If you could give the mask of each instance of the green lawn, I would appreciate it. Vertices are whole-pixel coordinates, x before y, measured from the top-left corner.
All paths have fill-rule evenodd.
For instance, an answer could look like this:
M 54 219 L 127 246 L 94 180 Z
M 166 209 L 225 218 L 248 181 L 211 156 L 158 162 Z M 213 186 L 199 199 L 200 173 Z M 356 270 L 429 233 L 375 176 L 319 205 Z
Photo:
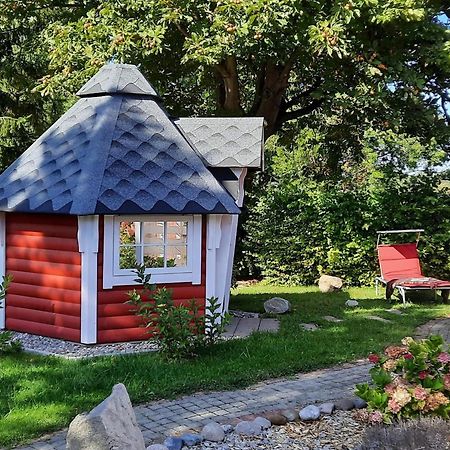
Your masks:
M 450 305 L 437 305 L 423 301 L 406 308 L 404 317 L 383 312 L 387 305 L 381 298 L 375 299 L 374 289 L 358 288 L 334 294 L 321 294 L 314 288 L 301 288 L 271 287 L 259 285 L 234 291 L 231 308 L 262 311 L 262 301 L 274 295 L 285 297 L 292 302 L 294 312 L 281 318 L 280 334 L 256 334 L 247 339 L 222 343 L 204 352 L 198 359 L 181 363 L 166 363 L 155 354 L 135 356 L 109 357 L 80 361 L 64 360 L 57 358 L 31 356 L 26 354 L 0 358 L 0 447 L 26 441 L 41 434 L 67 426 L 74 415 L 93 406 L 107 396 L 115 383 L 122 382 L 126 385 L 134 403 L 170 397 L 202 390 L 242 387 L 263 379 L 292 374 L 359 358 L 413 333 L 415 327 L 433 318 L 450 314 Z M 301 322 L 315 322 L 321 326 L 320 331 L 306 332 L 299 327 Z M 370 313 L 392 319 L 392 325 L 366 319 Z M 355 309 L 348 309 L 343 305 L 348 298 L 358 299 L 360 306 Z M 333 315 L 346 321 L 336 324 L 320 319 L 324 315 Z

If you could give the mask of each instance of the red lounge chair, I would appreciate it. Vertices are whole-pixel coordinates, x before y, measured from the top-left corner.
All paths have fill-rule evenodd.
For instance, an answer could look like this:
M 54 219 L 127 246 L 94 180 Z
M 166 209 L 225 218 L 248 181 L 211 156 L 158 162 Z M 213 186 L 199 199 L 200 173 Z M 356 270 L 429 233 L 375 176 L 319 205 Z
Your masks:
M 376 278 L 376 287 L 378 295 L 379 282 L 386 286 L 386 297 L 389 301 L 395 289 L 397 289 L 404 303 L 406 302 L 406 291 L 411 290 L 440 290 L 444 302 L 448 301 L 450 286 L 450 282 L 424 276 L 421 269 L 417 246 L 419 240 L 420 234 L 423 230 L 419 229 L 412 230 L 398 230 L 378 231 L 378 236 L 377 247 L 381 276 Z M 380 244 L 382 236 L 388 234 L 398 234 L 401 233 L 417 233 L 416 243 L 386 244 Z

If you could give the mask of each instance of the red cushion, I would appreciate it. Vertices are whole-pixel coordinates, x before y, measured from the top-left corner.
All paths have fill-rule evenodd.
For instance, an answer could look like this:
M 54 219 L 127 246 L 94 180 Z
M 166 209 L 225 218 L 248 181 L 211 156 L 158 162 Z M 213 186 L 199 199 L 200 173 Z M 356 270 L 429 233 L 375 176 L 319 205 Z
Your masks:
M 380 266 L 381 274 L 384 280 L 389 281 L 394 279 L 415 278 L 419 278 L 423 277 L 416 245 L 415 243 L 404 243 L 406 244 L 383 245 L 378 245 L 378 255 Z

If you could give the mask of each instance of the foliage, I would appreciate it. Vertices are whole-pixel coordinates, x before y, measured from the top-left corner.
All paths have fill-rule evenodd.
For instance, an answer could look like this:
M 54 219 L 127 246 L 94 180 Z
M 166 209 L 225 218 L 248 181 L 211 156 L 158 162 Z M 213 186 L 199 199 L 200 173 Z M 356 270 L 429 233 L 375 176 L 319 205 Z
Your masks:
M 357 386 L 357 395 L 366 401 L 373 421 L 390 423 L 393 418 L 407 418 L 430 414 L 440 416 L 448 420 L 450 411 L 450 354 L 444 350 L 444 342 L 442 336 L 431 336 L 426 339 L 415 341 L 411 338 L 404 338 L 401 346 L 390 346 L 386 348 L 383 355 L 371 354 L 368 359 L 375 364 L 370 370 L 373 386 L 372 388 L 366 383 Z
M 15 353 L 21 351 L 21 343 L 18 341 L 13 339 L 12 333 L 7 331 L 0 332 L 0 355 Z M 7 290 L 12 280 L 12 275 L 8 274 L 3 277 L 2 281 L 0 284 L 0 309 L 3 308 L 3 303 L 5 299 Z
M 206 300 L 205 315 L 201 314 L 194 298 L 189 306 L 175 305 L 170 291 L 164 287 L 158 288 L 150 283 L 151 275 L 145 273 L 146 265 L 137 265 L 136 273 L 137 277 L 136 281 L 144 286 L 141 291 L 134 290 L 128 293 L 129 299 L 127 303 L 133 305 L 135 313 L 142 319 L 150 334 L 158 339 L 160 352 L 166 359 L 175 361 L 195 355 L 200 348 L 216 343 L 220 338 L 227 324 L 228 316 L 222 313 L 218 299 L 214 297 Z
M 333 176 L 329 171 L 325 155 L 329 150 L 327 133 L 305 127 L 291 146 L 284 144 L 280 138 L 271 138 L 266 145 L 269 169 L 266 173 L 253 179 L 254 186 L 248 199 L 249 206 L 248 217 L 244 225 L 244 237 L 241 246 L 240 273 L 244 272 L 249 261 L 256 265 L 248 270 L 264 275 L 271 283 L 312 284 L 323 272 L 343 277 L 348 284 L 358 285 L 371 283 L 378 268 L 375 250 L 376 231 L 383 229 L 425 228 L 426 233 L 420 247 L 421 257 L 426 275 L 446 278 L 450 276 L 450 267 L 447 255 L 450 250 L 450 237 L 447 231 L 450 223 L 450 191 L 438 188 L 447 174 L 434 172 L 432 168 L 442 160 L 442 147 L 431 139 L 426 145 L 408 136 L 400 136 L 389 133 L 366 132 L 363 141 L 363 153 L 357 162 L 348 160 L 339 176 Z M 412 239 L 410 235 L 398 237 L 402 239 Z
M 361 450 L 407 450 L 416 449 L 439 450 L 448 450 L 450 447 L 448 423 L 444 420 L 437 418 L 424 418 L 405 421 L 398 423 L 388 427 L 380 425 L 368 427 L 363 437 L 361 446 L 357 448 Z

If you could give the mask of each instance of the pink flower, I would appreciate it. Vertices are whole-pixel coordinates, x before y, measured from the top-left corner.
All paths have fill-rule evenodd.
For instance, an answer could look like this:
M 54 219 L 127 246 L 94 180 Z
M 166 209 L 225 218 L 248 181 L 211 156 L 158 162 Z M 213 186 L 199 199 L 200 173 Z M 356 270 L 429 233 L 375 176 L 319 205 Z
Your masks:
M 450 363 L 450 354 L 446 352 L 443 352 L 439 354 L 437 358 L 438 361 L 444 364 L 446 364 Z
M 445 374 L 443 378 L 444 386 L 446 390 L 450 391 L 450 374 Z
M 368 357 L 369 362 L 373 363 L 374 364 L 378 363 L 380 361 L 380 357 L 376 354 L 370 354 Z
M 409 360 L 413 359 L 413 355 L 410 353 L 406 353 L 404 356 L 405 359 Z
M 385 386 L 384 391 L 388 394 L 393 394 L 397 386 L 393 383 L 389 383 L 389 384 Z
M 401 410 L 401 407 L 395 400 L 391 399 L 388 402 L 388 409 L 392 412 L 396 414 L 397 413 Z
M 428 372 L 426 371 L 420 371 L 418 374 L 419 379 L 423 380 L 428 376 Z
M 381 412 L 377 411 L 376 411 L 369 414 L 369 421 L 372 423 L 382 423 L 383 421 L 383 416 Z
M 424 388 L 420 387 L 416 387 L 413 391 L 413 397 L 418 400 L 424 400 L 427 398 L 428 394 L 426 390 Z

